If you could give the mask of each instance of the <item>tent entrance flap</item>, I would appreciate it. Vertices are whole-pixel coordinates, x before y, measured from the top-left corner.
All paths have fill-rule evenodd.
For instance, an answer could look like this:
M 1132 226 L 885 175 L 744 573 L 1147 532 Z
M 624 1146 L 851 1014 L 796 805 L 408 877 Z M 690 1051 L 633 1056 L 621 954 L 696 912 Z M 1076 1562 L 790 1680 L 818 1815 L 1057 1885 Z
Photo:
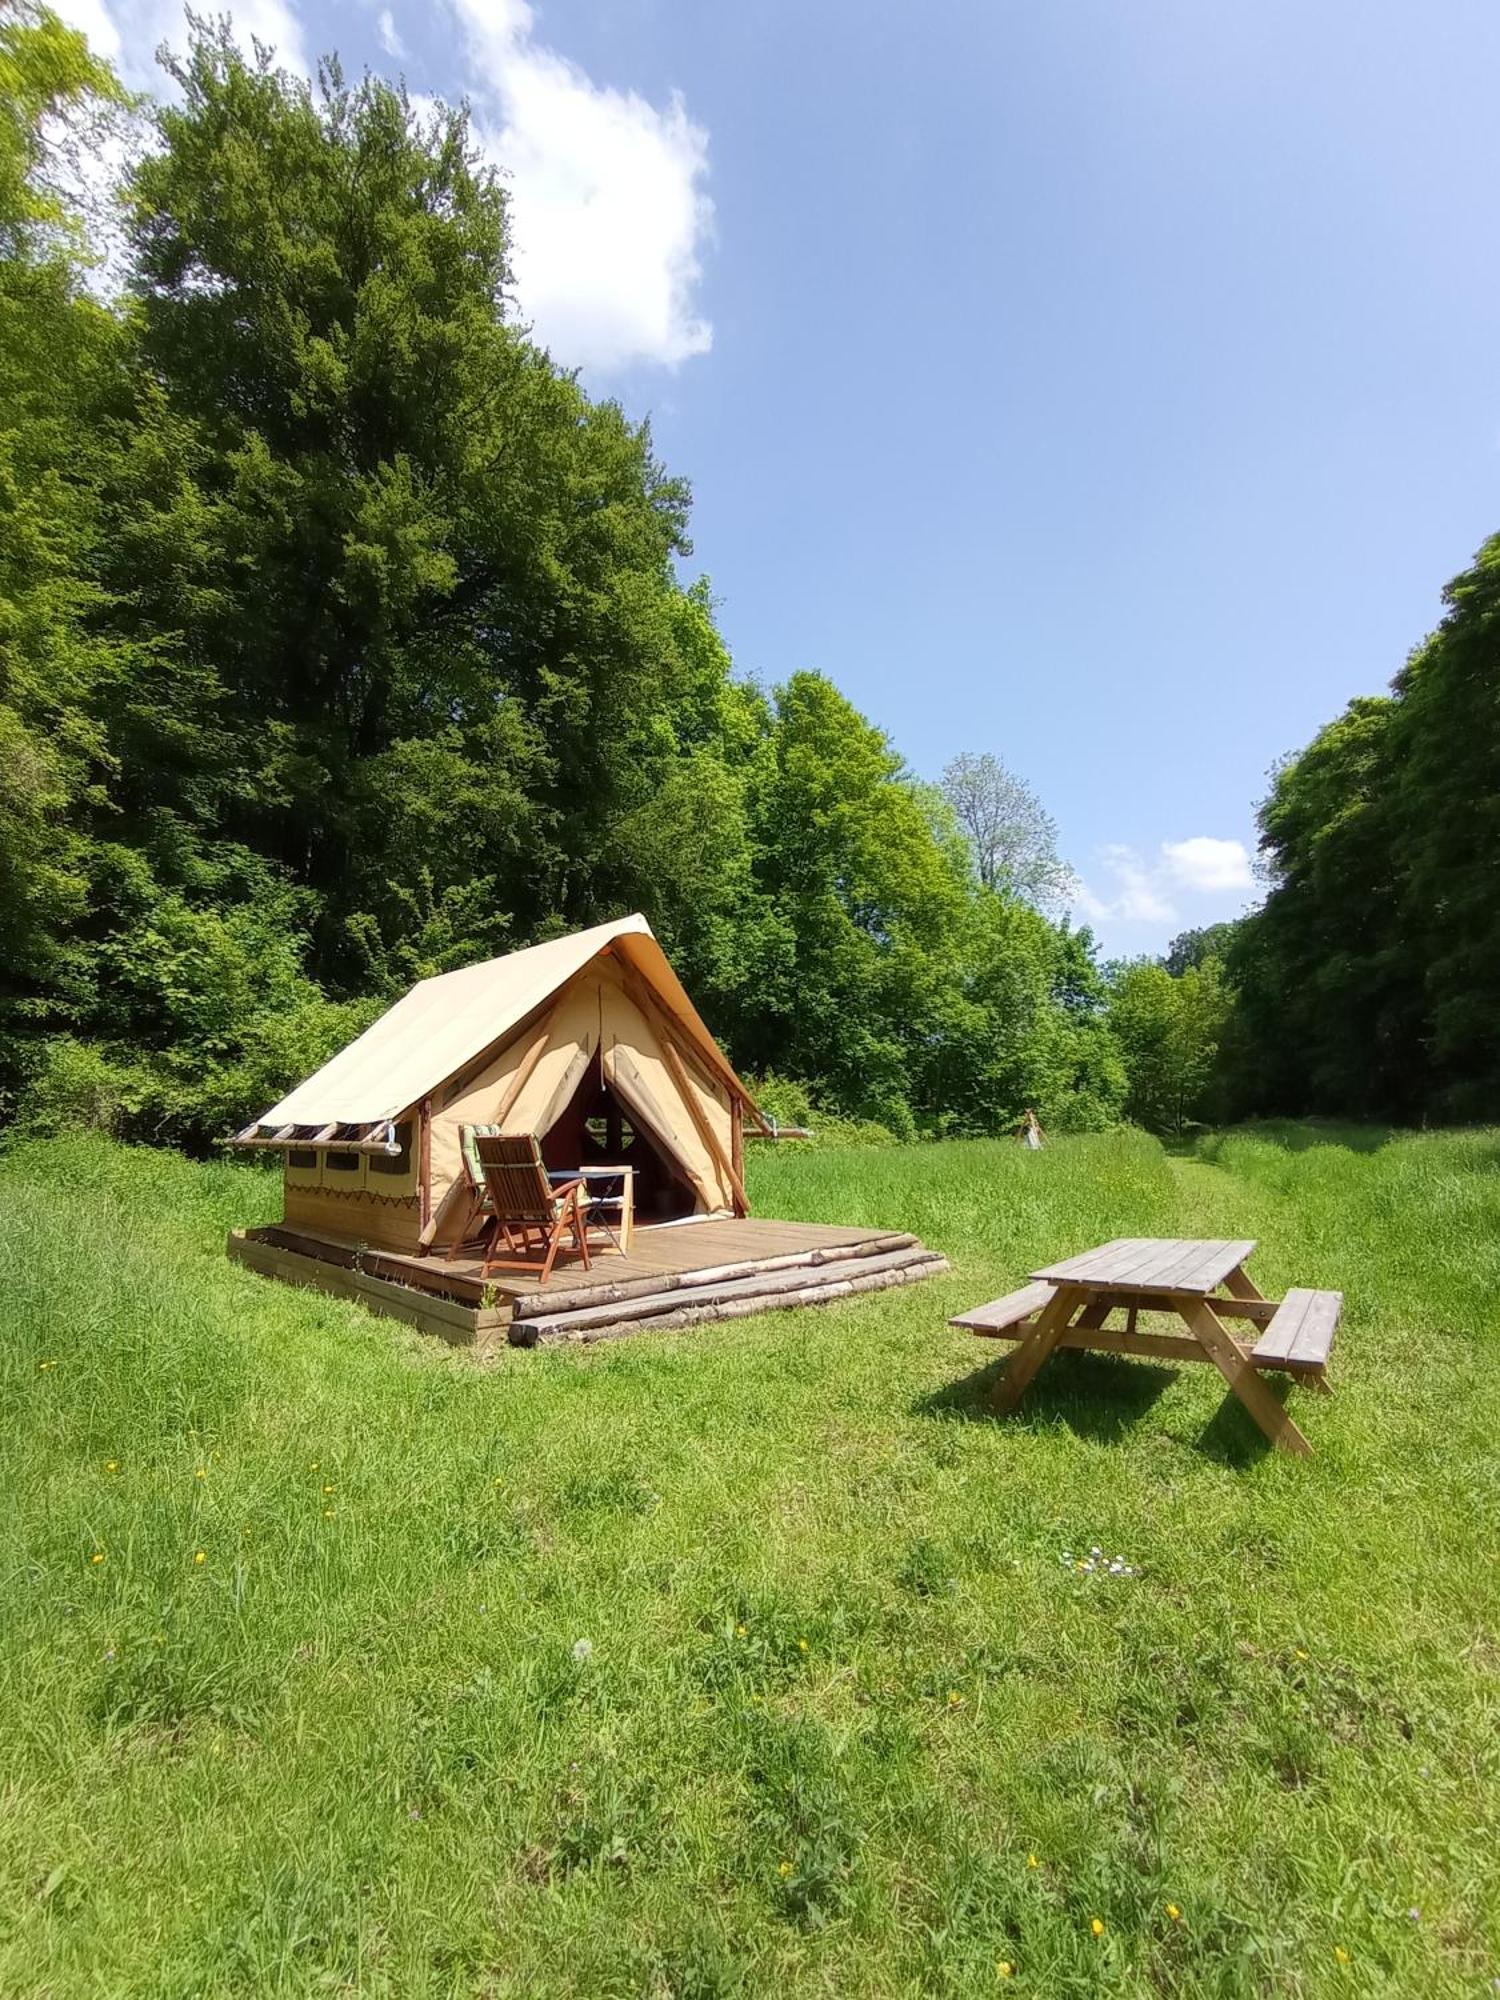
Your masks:
M 542 1136 L 542 1154 L 548 1167 L 561 1171 L 579 1166 L 624 1165 L 634 1169 L 634 1212 L 638 1222 L 668 1221 L 691 1214 L 698 1208 L 697 1191 L 646 1121 L 606 1079 L 596 1051 L 570 1097 Z

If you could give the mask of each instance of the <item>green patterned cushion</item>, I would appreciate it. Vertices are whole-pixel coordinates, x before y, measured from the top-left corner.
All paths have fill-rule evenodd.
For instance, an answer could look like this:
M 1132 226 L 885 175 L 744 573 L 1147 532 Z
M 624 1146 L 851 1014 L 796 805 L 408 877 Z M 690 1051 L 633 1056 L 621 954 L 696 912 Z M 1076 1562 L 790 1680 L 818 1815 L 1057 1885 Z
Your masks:
M 478 1158 L 475 1140 L 479 1137 L 496 1137 L 501 1135 L 501 1126 L 493 1124 L 466 1124 L 460 1124 L 460 1139 L 463 1158 L 471 1183 L 476 1190 L 483 1189 L 485 1185 L 482 1167 Z

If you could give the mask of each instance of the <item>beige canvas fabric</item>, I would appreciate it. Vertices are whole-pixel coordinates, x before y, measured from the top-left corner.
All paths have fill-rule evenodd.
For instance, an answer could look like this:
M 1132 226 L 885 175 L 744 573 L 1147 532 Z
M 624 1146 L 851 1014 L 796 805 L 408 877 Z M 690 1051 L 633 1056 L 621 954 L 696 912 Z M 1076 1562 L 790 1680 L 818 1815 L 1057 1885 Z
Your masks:
M 605 1076 L 613 1089 L 660 1143 L 679 1160 L 694 1185 L 702 1208 L 711 1212 L 733 1210 L 734 1192 L 715 1152 L 706 1145 L 676 1079 L 667 1064 L 658 1032 L 623 992 L 605 992 L 603 1058 Z M 718 1154 L 732 1159 L 732 1115 L 727 1091 L 704 1077 L 695 1064 L 682 1065 L 700 1115 L 717 1142 Z
M 591 1057 L 599 1046 L 599 1004 L 596 978 L 581 980 L 560 997 L 546 1020 L 531 1023 L 511 1040 L 450 1099 L 446 1091 L 438 1093 L 433 1105 L 430 1144 L 433 1208 L 437 1207 L 462 1169 L 459 1126 L 470 1123 L 490 1123 L 539 1033 L 547 1029 L 547 1046 L 505 1122 L 511 1131 L 545 1131 L 535 1121 L 551 1106 L 579 1049 Z
M 358 1038 L 261 1116 L 256 1125 L 264 1132 L 291 1126 L 359 1125 L 397 1119 L 488 1051 L 499 1046 L 605 949 L 611 946 L 656 994 L 687 1040 L 701 1050 L 711 1070 L 724 1059 L 641 914 L 420 982 Z
M 577 975 L 545 1018 L 527 1025 L 447 1102 L 441 1092 L 433 1110 L 431 1133 L 432 1202 L 435 1212 L 462 1169 L 460 1126 L 492 1121 L 539 1034 L 546 1030 L 547 1043 L 504 1121 L 508 1129 L 544 1134 L 569 1101 L 587 1065 L 602 1049 L 604 1073 L 622 1100 L 681 1169 L 694 1190 L 699 1213 L 730 1212 L 735 1198 L 720 1161 L 705 1143 L 664 1055 L 658 1030 L 624 989 L 618 973 L 604 960 Z M 732 1157 L 733 1115 L 728 1089 L 696 1062 L 683 1065 L 700 1113 L 726 1159 Z

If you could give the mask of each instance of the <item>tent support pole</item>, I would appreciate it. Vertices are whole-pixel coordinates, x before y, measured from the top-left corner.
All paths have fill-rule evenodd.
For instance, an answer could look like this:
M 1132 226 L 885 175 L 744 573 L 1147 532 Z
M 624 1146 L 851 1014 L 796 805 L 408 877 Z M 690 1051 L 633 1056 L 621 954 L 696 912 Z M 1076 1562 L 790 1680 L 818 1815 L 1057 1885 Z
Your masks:
M 419 1110 L 419 1156 L 418 1171 L 419 1217 L 422 1234 L 419 1238 L 419 1243 L 424 1241 L 432 1210 L 431 1193 L 431 1099 L 423 1098 Z

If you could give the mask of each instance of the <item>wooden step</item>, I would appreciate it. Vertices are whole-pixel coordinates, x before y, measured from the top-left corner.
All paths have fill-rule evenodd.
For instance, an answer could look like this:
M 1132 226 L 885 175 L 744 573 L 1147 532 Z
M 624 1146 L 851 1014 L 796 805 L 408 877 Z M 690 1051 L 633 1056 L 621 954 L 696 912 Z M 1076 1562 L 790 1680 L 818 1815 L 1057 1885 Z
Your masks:
M 558 1311 L 554 1300 L 529 1299 L 519 1307 L 508 1333 L 513 1344 L 529 1346 L 540 1342 L 600 1340 L 638 1331 L 659 1331 L 736 1318 L 763 1311 L 817 1303 L 933 1277 L 948 1269 L 947 1260 L 913 1240 L 899 1248 L 872 1255 L 846 1255 L 813 1264 L 804 1256 L 787 1268 L 756 1270 L 744 1277 L 719 1277 L 711 1273 L 687 1274 L 694 1282 L 660 1287 L 647 1294 L 600 1303 L 593 1300 L 569 1310 Z

